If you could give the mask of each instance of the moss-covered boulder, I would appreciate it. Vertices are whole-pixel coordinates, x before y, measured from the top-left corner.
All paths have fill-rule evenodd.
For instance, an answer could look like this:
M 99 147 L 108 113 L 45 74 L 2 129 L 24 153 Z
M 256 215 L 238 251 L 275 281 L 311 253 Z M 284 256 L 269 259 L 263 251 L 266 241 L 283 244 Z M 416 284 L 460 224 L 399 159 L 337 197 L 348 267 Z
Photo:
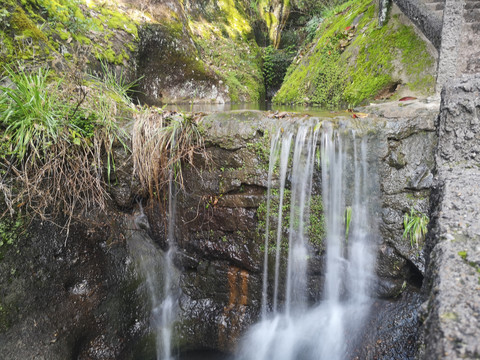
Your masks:
M 435 59 L 426 42 L 418 35 L 405 17 L 392 8 L 388 22 L 382 27 L 378 26 L 376 2 L 368 0 L 346 2 L 321 23 L 313 40 L 304 46 L 288 70 L 283 85 L 273 100 L 278 103 L 309 103 L 329 107 L 335 107 L 341 105 L 356 105 L 369 99 L 390 97 L 393 93 L 404 93 L 422 95 L 432 94 L 434 90 Z

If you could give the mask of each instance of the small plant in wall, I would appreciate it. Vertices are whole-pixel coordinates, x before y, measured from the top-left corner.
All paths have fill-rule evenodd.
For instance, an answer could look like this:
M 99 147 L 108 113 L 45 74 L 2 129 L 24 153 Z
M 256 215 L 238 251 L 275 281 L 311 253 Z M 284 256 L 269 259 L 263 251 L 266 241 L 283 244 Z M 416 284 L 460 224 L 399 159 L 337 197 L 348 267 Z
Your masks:
M 414 245 L 417 249 L 419 246 L 419 242 L 424 240 L 425 236 L 427 232 L 427 226 L 429 222 L 429 218 L 424 214 L 420 212 L 415 210 L 414 208 L 410 208 L 410 212 L 404 215 L 404 229 L 403 238 L 410 239 L 410 242 L 413 249 Z
M 345 230 L 345 239 L 346 243 L 348 243 L 348 239 L 350 226 L 352 215 L 352 208 L 353 207 L 350 206 L 346 207 L 344 216 Z

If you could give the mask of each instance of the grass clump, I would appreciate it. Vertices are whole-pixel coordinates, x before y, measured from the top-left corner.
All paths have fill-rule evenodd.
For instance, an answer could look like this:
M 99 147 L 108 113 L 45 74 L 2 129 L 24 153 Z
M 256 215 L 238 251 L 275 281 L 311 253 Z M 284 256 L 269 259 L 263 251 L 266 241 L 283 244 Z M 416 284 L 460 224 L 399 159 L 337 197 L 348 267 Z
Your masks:
M 415 210 L 414 208 L 411 208 L 409 213 L 404 214 L 404 229 L 403 238 L 410 239 L 411 247 L 419 248 L 419 243 L 424 240 L 427 232 L 427 226 L 429 222 L 429 218 L 424 214 Z
M 134 165 L 134 175 L 140 180 L 141 186 L 146 191 L 146 195 L 160 199 L 163 190 L 171 179 L 183 187 L 182 163 L 187 163 L 194 167 L 194 157 L 197 153 L 208 160 L 202 136 L 198 126 L 200 119 L 192 114 L 182 114 L 168 111 L 143 109 L 145 110 L 137 114 L 133 129 L 132 142 L 132 153 Z
M 108 198 L 107 185 L 103 175 L 106 168 L 107 178 L 114 172 L 113 149 L 117 143 L 126 146 L 126 137 L 118 122 L 118 118 L 129 109 L 126 103 L 120 103 L 111 95 L 115 92 L 106 83 L 91 79 L 87 81 L 73 71 L 60 78 L 45 68 L 30 70 L 20 64 L 5 67 L 5 71 L 12 86 L 0 86 L 0 135 L 3 141 L 0 156 L 1 175 L 0 186 L 4 192 L 5 201 L 12 216 L 20 206 L 42 219 L 54 221 L 62 216 L 67 219 L 64 225 L 68 227 L 72 218 L 90 208 L 104 209 Z M 117 92 L 125 91 L 125 84 L 117 84 Z

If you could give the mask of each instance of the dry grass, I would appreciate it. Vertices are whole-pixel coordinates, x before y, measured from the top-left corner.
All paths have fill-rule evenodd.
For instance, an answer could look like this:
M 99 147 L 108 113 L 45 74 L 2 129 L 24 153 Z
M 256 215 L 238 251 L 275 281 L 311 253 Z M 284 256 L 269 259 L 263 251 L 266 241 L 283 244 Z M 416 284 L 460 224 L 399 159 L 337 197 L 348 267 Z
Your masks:
M 54 85 L 48 81 L 50 74 L 48 70 L 38 69 L 35 74 L 19 68 L 9 68 L 7 73 L 16 86 L 12 88 L 0 88 L 0 114 L 3 114 L 0 124 L 3 146 L 0 152 L 0 186 L 7 209 L 3 216 L 8 213 L 12 215 L 20 209 L 25 209 L 29 215 L 56 223 L 61 218 L 66 219 L 64 224 L 56 224 L 63 227 L 68 231 L 72 218 L 81 218 L 87 209 L 94 209 L 104 210 L 109 196 L 107 189 L 110 173 L 114 171 L 113 147 L 118 141 L 126 146 L 126 135 L 117 121 L 128 108 L 127 104 L 122 104 L 106 85 L 98 81 L 86 81 L 76 72 L 70 72 L 62 79 L 57 79 Z M 105 168 L 108 175 L 106 180 L 104 174 Z
M 184 182 L 182 170 L 182 163 L 186 163 L 194 167 L 194 154 L 200 154 L 208 161 L 208 156 L 205 150 L 203 138 L 198 129 L 199 116 L 189 115 L 166 111 L 153 111 L 148 109 L 141 112 L 137 115 L 133 129 L 132 140 L 132 152 L 134 167 L 134 174 L 139 178 L 142 188 L 146 190 L 148 196 L 160 198 L 163 190 L 168 183 L 171 175 L 173 180 L 182 187 Z

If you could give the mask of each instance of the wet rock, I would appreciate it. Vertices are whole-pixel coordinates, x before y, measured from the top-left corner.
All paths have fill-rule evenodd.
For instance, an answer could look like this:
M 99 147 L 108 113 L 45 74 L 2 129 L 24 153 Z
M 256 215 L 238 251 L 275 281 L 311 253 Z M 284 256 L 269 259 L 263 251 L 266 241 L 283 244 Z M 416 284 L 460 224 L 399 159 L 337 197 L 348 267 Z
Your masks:
M 18 243 L 11 247 L 0 262 L 0 272 L 10 275 L 0 279 L 1 284 L 0 301 L 3 309 L 10 309 L 6 317 L 6 326 L 1 327 L 0 345 L 3 359 L 24 359 L 28 358 L 51 359 L 66 359 L 74 357 L 84 359 L 110 359 L 119 357 L 137 338 L 139 332 L 133 328 L 136 319 L 142 319 L 141 302 L 135 290 L 138 284 L 120 234 L 112 225 L 99 219 L 96 225 L 91 224 L 88 229 L 82 224 L 71 224 L 69 239 L 54 224 L 33 222 Z
M 366 330 L 355 352 L 349 354 L 348 359 L 377 359 L 381 360 L 400 359 L 413 359 L 415 355 L 417 334 L 418 332 L 418 310 L 421 304 L 421 296 L 416 291 L 407 288 L 396 300 L 376 300 L 373 305 L 371 310 L 369 319 L 366 324 L 365 328 Z

